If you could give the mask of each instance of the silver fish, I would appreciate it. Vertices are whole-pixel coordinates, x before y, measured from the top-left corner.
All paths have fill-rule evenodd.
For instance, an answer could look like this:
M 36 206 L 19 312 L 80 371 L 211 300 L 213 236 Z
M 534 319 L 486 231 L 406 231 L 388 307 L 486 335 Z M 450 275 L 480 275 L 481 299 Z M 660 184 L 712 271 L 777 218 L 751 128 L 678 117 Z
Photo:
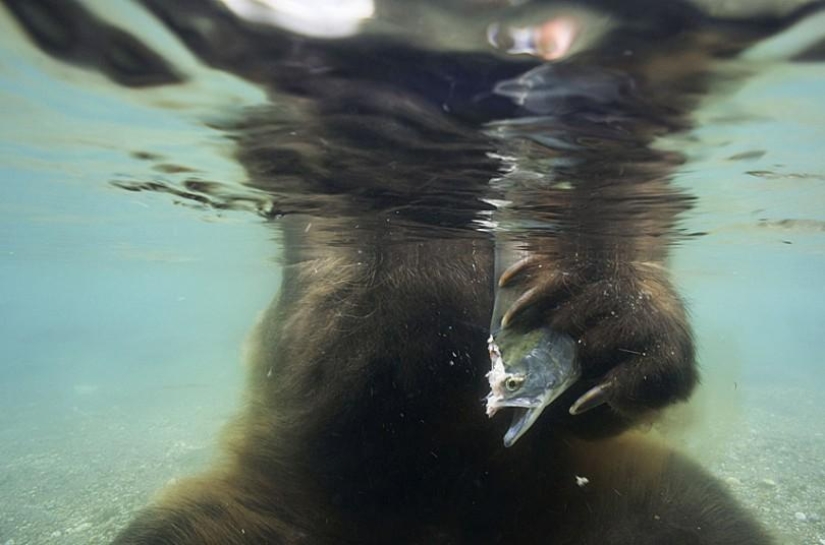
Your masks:
M 504 437 L 504 447 L 510 447 L 531 427 L 545 409 L 575 382 L 580 378 L 580 370 L 576 356 L 576 344 L 570 336 L 543 327 L 525 334 L 505 329 L 488 338 L 488 347 L 493 367 L 487 375 L 491 390 L 486 399 L 486 413 L 491 418 L 500 408 L 513 408 L 515 412 L 512 423 Z

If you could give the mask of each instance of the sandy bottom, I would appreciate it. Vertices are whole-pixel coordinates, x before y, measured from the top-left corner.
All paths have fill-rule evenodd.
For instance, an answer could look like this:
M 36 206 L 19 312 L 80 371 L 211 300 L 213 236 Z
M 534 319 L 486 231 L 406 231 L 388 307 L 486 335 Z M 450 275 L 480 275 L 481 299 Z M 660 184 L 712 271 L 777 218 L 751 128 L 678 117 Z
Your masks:
M 110 395 L 92 386 L 82 386 L 55 404 L 54 400 L 2 408 L 0 415 L 0 545 L 54 544 L 79 545 L 107 544 L 164 483 L 199 470 L 214 456 L 217 430 L 226 422 L 236 401 L 217 389 L 194 387 L 126 395 Z M 810 390 L 773 388 L 752 391 L 742 411 L 741 424 L 726 434 L 725 443 L 706 463 L 784 544 L 825 545 L 825 410 Z
M 61 400 L 56 408 L 51 400 L 0 411 L 0 545 L 56 544 L 77 545 L 108 544 L 142 506 L 165 484 L 175 479 L 195 472 L 207 464 L 214 454 L 218 430 L 232 414 L 232 399 L 216 389 L 195 387 L 135 393 L 125 396 L 115 395 L 84 385 L 75 397 Z
M 751 393 L 749 403 L 743 407 L 742 425 L 725 440 L 723 454 L 705 465 L 726 482 L 733 492 L 776 537 L 778 543 L 792 545 L 825 545 L 825 433 L 825 405 L 819 392 L 808 389 L 772 387 L 757 390 Z

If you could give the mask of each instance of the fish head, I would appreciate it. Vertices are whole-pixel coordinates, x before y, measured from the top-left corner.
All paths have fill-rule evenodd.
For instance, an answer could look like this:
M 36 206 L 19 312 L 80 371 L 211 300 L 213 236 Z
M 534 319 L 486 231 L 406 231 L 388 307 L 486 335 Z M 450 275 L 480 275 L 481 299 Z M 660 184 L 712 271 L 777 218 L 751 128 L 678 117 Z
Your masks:
M 532 426 L 546 408 L 574 383 L 579 378 L 580 374 L 575 352 L 575 343 L 569 336 L 546 329 L 542 329 L 520 340 L 520 346 L 508 352 L 506 343 L 499 344 L 491 337 L 488 344 L 493 365 L 492 369 L 487 375 L 491 390 L 487 398 L 487 415 L 491 417 L 502 408 L 514 409 L 513 420 L 504 437 L 504 445 L 509 448 Z

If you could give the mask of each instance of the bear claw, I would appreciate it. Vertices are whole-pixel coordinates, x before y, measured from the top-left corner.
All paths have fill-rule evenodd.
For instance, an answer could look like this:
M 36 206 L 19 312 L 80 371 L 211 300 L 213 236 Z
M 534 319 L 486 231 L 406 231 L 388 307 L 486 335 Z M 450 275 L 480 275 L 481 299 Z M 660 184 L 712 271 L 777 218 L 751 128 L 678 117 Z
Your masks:
M 568 408 L 571 415 L 578 415 L 595 408 L 603 404 L 607 403 L 609 391 L 611 387 L 610 383 L 602 383 L 590 389 Z

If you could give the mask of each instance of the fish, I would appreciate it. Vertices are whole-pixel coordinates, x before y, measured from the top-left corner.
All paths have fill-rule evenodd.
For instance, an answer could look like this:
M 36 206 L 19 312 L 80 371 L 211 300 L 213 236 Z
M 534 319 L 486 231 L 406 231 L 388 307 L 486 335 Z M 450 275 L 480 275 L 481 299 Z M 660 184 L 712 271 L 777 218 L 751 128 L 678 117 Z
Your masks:
M 504 446 L 509 448 L 532 427 L 544 410 L 581 377 L 581 371 L 576 355 L 576 343 L 570 336 L 545 327 L 525 333 L 504 328 L 489 337 L 488 344 L 492 367 L 487 376 L 491 391 L 486 398 L 486 414 L 492 418 L 501 408 L 512 408 L 514 412 L 512 423 L 503 438 Z

